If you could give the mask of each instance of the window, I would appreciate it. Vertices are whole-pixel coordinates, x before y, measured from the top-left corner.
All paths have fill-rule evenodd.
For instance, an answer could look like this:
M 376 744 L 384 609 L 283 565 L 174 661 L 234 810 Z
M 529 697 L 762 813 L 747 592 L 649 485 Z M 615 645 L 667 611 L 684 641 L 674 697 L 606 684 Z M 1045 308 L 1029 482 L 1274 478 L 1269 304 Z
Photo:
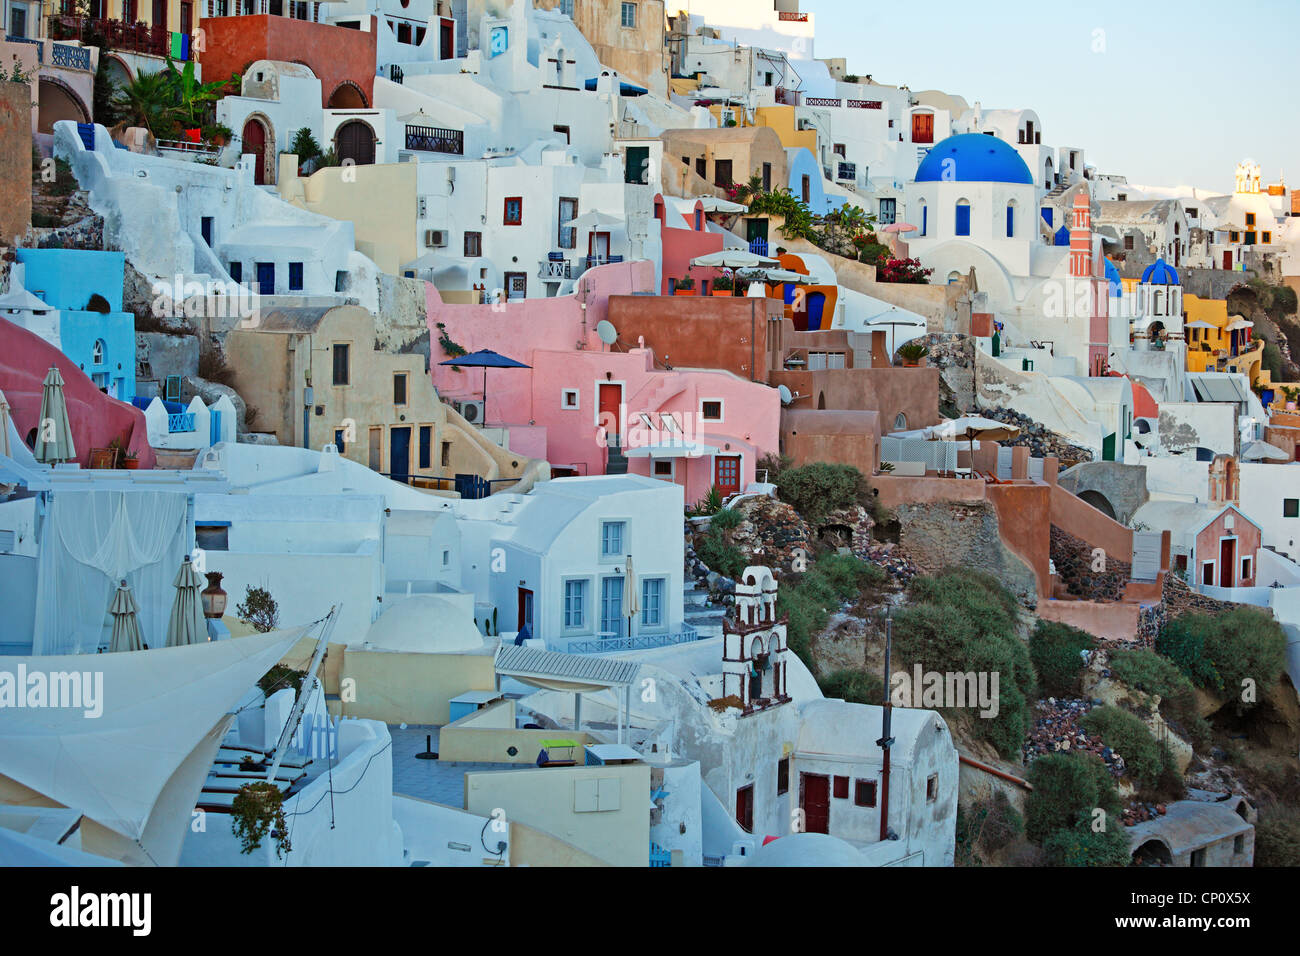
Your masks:
M 621 5 L 621 26 L 628 28 L 635 28 L 637 11 L 636 4 L 631 2 L 623 2 Z
M 1198 217 L 1198 209 L 1194 207 L 1190 207 L 1185 211 L 1189 219 L 1194 219 Z
M 1253 213 L 1246 213 L 1246 227 L 1254 227 L 1256 224 L 1256 215 Z
M 431 455 L 432 429 L 432 425 L 421 425 L 419 429 L 419 447 L 418 468 L 428 470 L 431 466 Z
M 642 602 L 641 623 L 643 627 L 660 627 L 664 625 L 664 616 L 663 599 L 665 587 L 665 578 L 647 578 L 642 581 Z
M 1234 231 L 1229 231 L 1229 240 L 1234 243 L 1239 241 L 1240 232 Z
M 233 261 L 229 263 L 228 271 L 232 279 L 235 283 L 240 283 L 242 280 L 242 262 Z
M 896 417 L 894 423 L 894 430 L 899 431 L 907 430 L 907 421 L 905 413 L 899 412 Z
M 1201 583 L 1207 585 L 1213 585 L 1214 569 L 1214 561 L 1205 561 L 1202 565 Z
M 1271 231 L 1263 231 L 1262 234 L 1262 242 L 1266 244 L 1271 243 Z
M 574 6 L 575 0 L 560 0 L 559 9 L 561 13 L 572 19 L 574 15 Z
M 1247 245 L 1254 245 L 1256 242 L 1256 234 L 1254 230 L 1250 230 L 1245 233 L 1244 242 Z
M 522 197 L 507 197 L 504 201 L 503 225 L 522 225 Z
M 1127 201 L 1127 193 L 1119 193 L 1117 196 L 1117 201 Z
M 873 780 L 855 779 L 854 800 L 854 806 L 872 808 L 876 807 L 877 783 Z
M 1015 209 L 1014 203 L 1006 205 L 1006 236 L 1010 238 L 1014 237 Z
M 658 478 L 666 478 L 670 480 L 674 478 L 673 463 L 673 459 L 654 459 L 652 465 L 652 476 Z
M 553 125 L 553 132 L 563 135 L 565 143 L 568 144 L 571 142 L 570 127 L 566 125 Z
M 839 799 L 847 799 L 849 796 L 849 777 L 845 776 L 833 776 L 833 797 Z
M 1126 251 L 1130 251 L 1134 249 L 1134 239 L 1132 235 L 1126 235 L 1124 238 L 1124 248 Z
M 1239 855 L 1245 853 L 1245 839 L 1244 835 L 1237 835 L 1234 839 L 1233 848 L 1233 853 Z
M 396 32 L 397 42 L 404 44 L 410 44 L 412 41 L 412 33 L 410 24 L 404 23 L 398 23 Z
M 345 433 L 344 429 L 336 429 L 334 433 L 334 446 L 340 454 L 344 454 L 346 450 L 346 443 L 344 439 Z
M 442 467 L 449 467 L 450 463 L 451 443 L 446 441 L 441 443 L 440 458 L 440 463 Z
M 196 522 L 195 529 L 195 540 L 197 548 L 207 551 L 229 551 L 228 537 L 229 529 L 229 523 L 219 523 L 205 524 Z
M 764 192 L 771 192 L 771 183 L 772 165 L 769 161 L 762 164 L 762 184 Z
M 790 762 L 788 756 L 779 760 L 777 764 L 777 792 L 778 796 L 786 794 L 789 790 L 789 772 Z
M 624 552 L 624 542 L 626 523 L 622 521 L 602 521 L 601 554 L 606 557 L 621 556 Z
M 586 579 L 572 579 L 564 581 L 564 628 L 569 629 L 580 629 L 585 627 L 585 616 L 587 585 Z
M 479 232 L 464 232 L 464 256 L 468 258 L 476 258 L 482 256 L 482 234 Z
M 1251 577 L 1252 567 L 1252 559 L 1249 557 L 1243 557 L 1241 563 L 1241 575 L 1242 579 L 1247 579 Z
M 621 634 L 623 621 L 622 599 L 624 583 L 624 579 L 619 576 L 601 578 L 601 601 L 600 630 L 603 634 L 616 635 Z
M 1283 517 L 1296 517 L 1300 516 L 1300 499 L 1292 498 L 1283 499 Z
M 407 373 L 403 372 L 393 374 L 393 401 L 394 405 L 403 405 L 407 404 Z
M 806 175 L 801 176 L 801 200 L 806 204 L 810 202 L 810 177 Z
M 576 247 L 576 227 L 568 224 L 578 217 L 578 200 L 575 198 L 561 197 L 558 202 L 558 217 L 559 221 L 558 234 L 558 249 L 572 249 Z
M 923 202 L 921 205 L 921 227 L 919 232 L 919 236 L 925 236 L 927 233 L 928 208 Z
M 732 165 L 732 160 L 715 160 L 714 167 L 715 171 L 714 184 L 720 186 L 728 186 L 734 183 Z
M 1203 847 L 1191 852 L 1190 859 L 1190 867 L 1206 867 L 1207 850 Z
M 932 802 L 937 801 L 938 791 L 938 774 L 932 774 L 927 778 L 926 787 L 926 802 Z
M 842 157 L 846 157 L 846 149 L 845 144 L 837 143 L 833 145 L 833 154 Z
M 580 393 L 578 389 L 564 389 L 562 392 L 561 405 L 562 409 L 571 410 L 579 409 Z
M 442 552 L 442 567 L 450 567 L 451 551 L 445 548 Z
M 349 345 L 337 343 L 333 345 L 333 370 L 332 385 L 337 386 L 345 386 L 350 384 L 350 376 Z
M 104 364 L 105 348 L 105 341 L 102 339 L 97 339 L 94 343 L 92 349 L 92 363 L 97 365 Z
M 723 404 L 721 400 L 706 400 L 701 403 L 701 418 L 706 421 L 721 422 L 723 419 Z
M 303 289 L 303 262 L 289 262 L 289 287 L 290 291 L 299 291 Z
M 954 234 L 958 236 L 970 236 L 970 206 L 969 202 L 963 199 L 958 201 L 955 211 L 955 227 Z

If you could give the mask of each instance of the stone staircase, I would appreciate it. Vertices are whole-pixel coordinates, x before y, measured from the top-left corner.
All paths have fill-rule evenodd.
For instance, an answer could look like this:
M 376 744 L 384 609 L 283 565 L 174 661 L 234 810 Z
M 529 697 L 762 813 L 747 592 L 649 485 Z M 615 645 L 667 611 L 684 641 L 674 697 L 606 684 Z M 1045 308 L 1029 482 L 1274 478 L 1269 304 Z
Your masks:
M 695 586 L 695 581 L 688 579 L 691 583 L 683 589 L 683 621 L 698 631 L 699 640 L 722 636 L 722 623 L 726 613 L 725 607 L 708 605 L 708 591 Z
M 628 460 L 618 444 L 610 444 L 607 449 L 607 460 L 605 470 L 605 475 L 622 475 L 628 473 Z

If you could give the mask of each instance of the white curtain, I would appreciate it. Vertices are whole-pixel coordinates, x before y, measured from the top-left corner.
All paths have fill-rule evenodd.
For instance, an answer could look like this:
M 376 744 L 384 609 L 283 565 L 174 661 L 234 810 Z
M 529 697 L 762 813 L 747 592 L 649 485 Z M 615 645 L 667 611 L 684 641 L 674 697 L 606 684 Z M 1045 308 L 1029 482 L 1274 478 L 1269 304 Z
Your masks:
M 132 588 L 140 608 L 139 618 L 146 644 L 160 648 L 165 642 L 167 616 L 171 606 L 171 582 L 189 546 L 186 520 L 187 494 L 174 492 L 62 491 L 54 493 L 41 544 L 33 654 L 39 655 L 93 653 L 109 631 L 108 607 L 113 593 L 123 578 Z

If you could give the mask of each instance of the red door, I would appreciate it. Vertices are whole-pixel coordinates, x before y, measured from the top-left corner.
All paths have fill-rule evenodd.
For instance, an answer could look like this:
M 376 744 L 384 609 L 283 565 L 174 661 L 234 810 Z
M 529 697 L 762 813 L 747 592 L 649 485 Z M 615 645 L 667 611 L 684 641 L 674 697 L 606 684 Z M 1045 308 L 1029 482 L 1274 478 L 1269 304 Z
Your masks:
M 454 58 L 453 26 L 453 21 L 443 19 L 440 23 L 440 59 L 450 59 Z
M 829 776 L 800 773 L 800 806 L 804 812 L 805 832 L 828 834 L 830 793 L 829 788 Z
M 622 386 L 618 384 L 599 384 L 598 396 L 599 424 L 606 429 L 607 443 L 610 447 L 620 445 L 619 437 L 621 433 L 620 407 L 621 403 Z
M 924 144 L 933 143 L 934 139 L 933 132 L 934 120 L 933 114 L 925 113 L 917 113 L 912 115 L 912 142 Z
M 747 832 L 753 833 L 753 799 L 754 793 L 752 783 L 737 790 L 736 801 L 736 818 L 741 827 Z
M 1232 270 L 1232 253 L 1230 250 L 1223 253 L 1223 270 Z
M 1220 568 L 1220 579 L 1219 586 L 1229 588 L 1234 586 L 1235 556 L 1235 539 L 1224 537 L 1221 541 Z
M 533 618 L 533 593 L 530 589 L 518 588 L 517 627 L 520 631 L 527 625 L 531 629 Z
M 255 183 L 260 185 L 265 183 L 265 130 L 261 123 L 254 119 L 250 119 L 245 124 L 242 136 L 242 153 L 255 155 L 254 171 Z
M 740 492 L 740 456 L 716 456 L 715 461 L 715 474 L 714 483 L 723 497 Z

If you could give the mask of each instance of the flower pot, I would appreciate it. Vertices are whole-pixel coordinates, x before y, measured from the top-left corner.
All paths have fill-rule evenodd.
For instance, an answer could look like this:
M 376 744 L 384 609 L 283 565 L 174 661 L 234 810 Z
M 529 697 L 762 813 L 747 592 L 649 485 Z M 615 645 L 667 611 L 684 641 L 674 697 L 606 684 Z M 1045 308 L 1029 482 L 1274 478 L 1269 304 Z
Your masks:
M 220 572 L 207 572 L 208 587 L 201 592 L 201 596 L 205 618 L 214 619 L 220 619 L 224 614 L 228 600 L 227 592 L 220 585 L 224 575 Z
M 696 291 L 693 289 L 677 289 L 673 291 L 675 296 L 692 296 L 696 295 Z
M 130 470 L 135 470 L 139 469 L 139 460 L 135 458 L 128 458 L 123 460 L 123 468 Z
M 711 291 L 711 295 L 715 297 L 732 297 L 734 294 L 733 290 L 728 289 L 722 290 L 715 289 Z

